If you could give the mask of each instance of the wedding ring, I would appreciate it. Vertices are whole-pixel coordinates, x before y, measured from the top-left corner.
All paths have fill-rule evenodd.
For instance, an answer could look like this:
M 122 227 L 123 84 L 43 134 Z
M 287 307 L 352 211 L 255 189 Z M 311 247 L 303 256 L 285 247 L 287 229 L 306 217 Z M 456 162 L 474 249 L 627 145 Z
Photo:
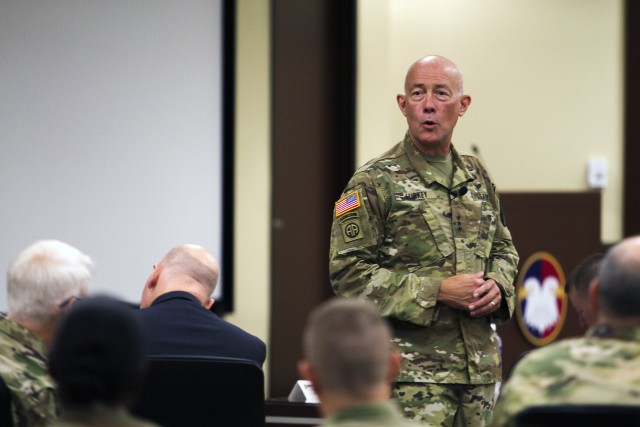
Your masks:
M 489 303 L 493 306 L 495 306 L 495 305 L 494 301 L 492 301 Z

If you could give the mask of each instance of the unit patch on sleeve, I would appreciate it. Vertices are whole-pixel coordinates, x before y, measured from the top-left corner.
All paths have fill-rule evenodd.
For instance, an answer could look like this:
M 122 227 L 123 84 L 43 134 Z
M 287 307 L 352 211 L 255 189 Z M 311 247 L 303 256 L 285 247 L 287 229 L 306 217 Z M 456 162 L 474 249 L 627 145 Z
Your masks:
M 346 195 L 335 203 L 335 216 L 338 217 L 361 206 L 360 197 L 358 191 L 354 190 Z
M 340 219 L 340 224 L 344 241 L 346 243 L 361 239 L 364 237 L 360 219 L 358 213 L 352 212 Z

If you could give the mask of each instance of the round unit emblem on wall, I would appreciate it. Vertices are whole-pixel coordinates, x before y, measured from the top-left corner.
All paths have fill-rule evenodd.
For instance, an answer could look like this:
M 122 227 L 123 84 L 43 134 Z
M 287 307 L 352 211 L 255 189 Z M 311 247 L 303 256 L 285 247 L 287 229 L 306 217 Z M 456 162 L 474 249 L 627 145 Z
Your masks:
M 554 340 L 561 331 L 566 316 L 567 306 L 567 298 L 565 290 L 565 277 L 562 269 L 556 258 L 546 252 L 537 252 L 530 256 L 525 263 L 517 281 L 516 315 L 521 331 L 528 341 L 537 346 L 542 346 Z

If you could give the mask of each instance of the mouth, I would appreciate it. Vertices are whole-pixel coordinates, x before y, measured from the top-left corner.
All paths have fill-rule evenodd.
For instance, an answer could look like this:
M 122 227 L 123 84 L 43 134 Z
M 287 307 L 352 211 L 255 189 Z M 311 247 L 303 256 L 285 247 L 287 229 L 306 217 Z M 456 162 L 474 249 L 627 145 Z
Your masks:
M 422 126 L 428 129 L 432 129 L 438 124 L 434 121 L 430 120 L 427 120 L 422 122 Z

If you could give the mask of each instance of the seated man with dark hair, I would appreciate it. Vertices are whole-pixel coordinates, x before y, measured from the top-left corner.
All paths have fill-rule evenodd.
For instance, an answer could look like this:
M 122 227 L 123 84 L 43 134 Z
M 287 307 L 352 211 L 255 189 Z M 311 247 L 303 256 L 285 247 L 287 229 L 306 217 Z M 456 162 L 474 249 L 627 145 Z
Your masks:
M 596 320 L 596 315 L 590 307 L 588 299 L 588 291 L 590 286 L 597 278 L 604 255 L 601 253 L 595 253 L 585 258 L 576 266 L 567 279 L 565 290 L 568 294 L 570 302 L 577 313 L 581 326 L 586 327 L 592 326 Z
M 311 313 L 303 337 L 304 354 L 305 359 L 299 362 L 298 368 L 301 376 L 311 381 L 320 400 L 321 411 L 327 419 L 323 426 L 415 426 L 411 422 L 403 417 L 395 404 L 390 400 L 391 386 L 399 371 L 401 362 L 401 354 L 392 345 L 390 328 L 379 314 L 375 305 L 367 300 L 336 298 L 322 305 Z
M 62 320 L 56 332 L 50 355 L 50 371 L 58 386 L 59 396 L 62 407 L 62 415 L 58 426 L 146 427 L 155 425 L 135 418 L 128 413 L 127 407 L 132 401 L 143 380 L 144 366 L 142 335 L 137 313 L 124 303 L 107 297 L 97 297 L 76 303 Z
M 59 318 L 75 299 L 86 295 L 91 277 L 92 262 L 89 257 L 70 245 L 56 240 L 37 241 L 22 251 L 11 264 L 7 276 L 7 290 L 8 316 L 0 315 L 0 375 L 10 392 L 13 426 L 46 426 L 56 419 L 58 411 L 54 386 L 47 369 L 47 349 Z
M 561 405 L 566 404 L 579 405 L 640 405 L 640 236 L 623 240 L 609 251 L 602 262 L 598 279 L 589 287 L 589 300 L 592 310 L 597 316 L 597 321 L 588 331 L 585 337 L 560 341 L 531 352 L 518 363 L 511 377 L 505 385 L 498 400 L 493 421 L 493 426 L 515 426 L 515 416 L 519 411 L 532 406 Z

